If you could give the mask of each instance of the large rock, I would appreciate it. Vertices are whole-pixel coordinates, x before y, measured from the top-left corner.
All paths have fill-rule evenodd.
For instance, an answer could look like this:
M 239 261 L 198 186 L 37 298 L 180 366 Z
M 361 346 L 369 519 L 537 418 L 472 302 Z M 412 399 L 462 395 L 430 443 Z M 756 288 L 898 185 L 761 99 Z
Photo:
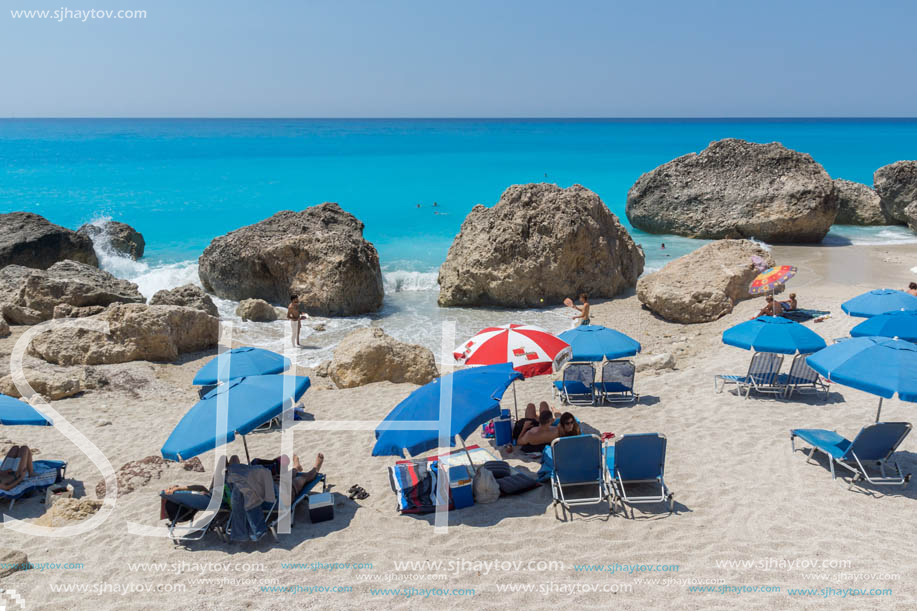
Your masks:
M 395 383 L 411 383 L 419 385 L 426 384 L 438 376 L 433 354 L 430 350 L 421 346 L 402 343 L 385 334 L 381 328 L 370 328 L 358 329 L 346 336 L 336 348 L 329 369 L 330 376 L 339 388 L 350 388 L 375 382 L 388 381 Z
M 489 306 L 534 307 L 557 304 L 584 291 L 594 298 L 611 297 L 634 285 L 643 270 L 644 255 L 618 220 L 595 193 L 579 185 L 563 189 L 555 185 L 541 183 L 509 186 L 493 208 L 476 205 L 466 218 L 439 272 L 439 305 L 444 306 Z
M 25 212 L 0 213 L 0 268 L 14 264 L 32 268 L 47 269 L 57 262 L 68 259 L 98 267 L 98 260 L 90 239 L 73 231 L 51 223 L 37 214 Z
M 0 315 L 0 338 L 7 337 L 11 334 L 11 330 L 7 321 Z
M 838 203 L 838 212 L 834 224 L 857 225 L 884 225 L 895 224 L 894 220 L 887 216 L 882 208 L 880 198 L 874 190 L 866 185 L 841 179 L 834 179 L 834 195 Z
M 758 273 L 752 261 L 753 256 L 761 257 L 769 267 L 775 264 L 769 252 L 759 245 L 749 240 L 720 240 L 706 245 L 669 263 L 659 271 L 644 276 L 637 284 L 637 298 L 648 308 L 666 320 L 681 323 L 695 323 L 713 321 L 730 312 L 738 301 L 749 298 L 748 287 Z
M 891 218 L 902 223 L 909 222 L 905 210 L 908 206 L 917 203 L 917 161 L 911 160 L 909 161 L 899 161 L 882 167 L 874 172 L 874 187 L 881 200 L 881 204 L 886 214 Z
M 727 139 L 711 143 L 702 153 L 684 155 L 641 176 L 631 188 L 627 196 L 626 214 L 634 226 L 652 233 L 662 233 L 709 239 L 753 237 L 771 243 L 820 242 L 835 221 L 837 202 L 833 195 L 833 184 L 827 172 L 808 155 L 788 149 L 778 143 L 761 144 L 735 139 Z
M 213 316 L 219 317 L 219 313 L 217 307 L 212 300 L 200 287 L 192 284 L 187 284 L 170 290 L 161 290 L 155 293 L 148 303 L 151 305 L 176 305 L 190 307 L 201 310 Z
M 237 316 L 241 317 L 243 321 L 268 322 L 276 321 L 278 318 L 278 313 L 276 309 L 267 302 L 261 299 L 246 299 L 240 302 L 235 312 Z
M 142 304 L 114 304 L 98 315 L 83 320 L 99 320 L 109 322 L 110 334 L 82 328 L 64 327 L 52 329 L 37 336 L 29 347 L 30 353 L 51 363 L 63 365 L 118 363 L 137 360 L 160 361 L 171 361 L 183 353 L 205 350 L 216 346 L 219 338 L 219 320 L 197 309 L 180 306 L 153 306 Z
M 145 241 L 142 235 L 132 227 L 124 223 L 115 221 L 105 221 L 100 223 L 92 223 L 84 225 L 76 232 L 91 239 L 96 249 L 102 252 L 107 252 L 126 256 L 136 260 L 142 257 L 145 249 Z
M 333 203 L 323 203 L 300 212 L 282 211 L 265 220 L 214 239 L 199 258 L 199 273 L 204 289 L 220 297 L 236 300 L 259 298 L 277 304 L 287 304 L 291 294 L 297 294 L 309 314 L 336 316 L 359 315 L 377 310 L 382 306 L 383 286 L 378 256 L 375 247 L 363 238 L 363 223 Z
M 28 558 L 26 553 L 18 550 L 14 550 L 6 548 L 0 548 L 0 578 L 5 577 L 17 571 L 28 570 L 29 566 Z M 16 609 L 15 605 L 10 608 Z M 1 598 L 0 602 L 4 602 Z M 9 603 L 12 605 L 12 601 Z
M 18 266 L 8 266 L 0 271 L 0 286 L 13 288 L 18 282 L 18 287 L 0 298 L 15 307 L 3 315 L 11 322 L 22 324 L 35 324 L 36 313 L 39 321 L 53 319 L 56 305 L 64 304 L 78 308 L 93 306 L 106 306 L 113 303 L 141 303 L 145 301 L 135 284 L 119 279 L 107 272 L 85 264 L 69 260 L 56 263 L 46 270 L 30 269 Z M 21 312 L 27 312 L 29 322 L 24 321 Z

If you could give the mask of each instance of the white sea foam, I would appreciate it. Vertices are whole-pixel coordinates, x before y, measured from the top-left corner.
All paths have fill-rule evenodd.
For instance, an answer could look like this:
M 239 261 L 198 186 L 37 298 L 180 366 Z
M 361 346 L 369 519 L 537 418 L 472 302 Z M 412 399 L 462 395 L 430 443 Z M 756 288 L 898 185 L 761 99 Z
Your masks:
M 400 270 L 383 272 L 384 289 L 386 293 L 392 293 L 406 291 L 432 291 L 438 289 L 438 272 L 424 272 Z

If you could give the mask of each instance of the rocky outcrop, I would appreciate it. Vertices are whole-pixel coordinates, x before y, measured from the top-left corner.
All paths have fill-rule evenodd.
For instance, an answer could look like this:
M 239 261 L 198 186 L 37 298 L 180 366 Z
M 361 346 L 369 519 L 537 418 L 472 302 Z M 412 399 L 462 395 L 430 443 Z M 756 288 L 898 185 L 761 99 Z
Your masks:
M 88 306 L 78 307 L 67 304 L 59 304 L 54 307 L 52 318 L 56 319 L 69 318 L 83 318 L 96 315 L 104 311 L 105 306 Z
M 56 306 L 64 304 L 77 308 L 93 306 L 106 306 L 113 303 L 141 303 L 145 301 L 135 284 L 115 277 L 109 273 L 88 265 L 69 260 L 56 263 L 46 270 L 32 269 L 19 266 L 8 266 L 0 271 L 0 286 L 10 288 L 10 292 L 0 297 L 6 303 L 14 307 L 4 310 L 4 318 L 17 324 L 32 324 L 53 318 Z
M 287 304 L 291 294 L 297 294 L 309 314 L 333 316 L 359 315 L 377 310 L 382 306 L 383 287 L 378 255 L 374 246 L 363 238 L 363 223 L 333 203 L 325 203 L 300 212 L 282 211 L 265 220 L 214 239 L 199 258 L 199 273 L 204 289 L 220 297 L 235 300 L 259 298 L 275 304 Z
M 884 225 L 895 224 L 896 221 L 887 216 L 882 208 L 880 198 L 876 192 L 866 185 L 841 179 L 833 180 L 834 188 L 834 195 L 838 203 L 838 212 L 834 224 L 855 225 Z
M 219 320 L 197 309 L 179 306 L 153 306 L 142 304 L 114 304 L 98 315 L 83 320 L 97 320 L 109 323 L 110 333 L 74 327 L 63 327 L 52 329 L 35 337 L 29 348 L 30 353 L 51 363 L 63 365 L 118 363 L 137 360 L 160 361 L 171 361 L 183 353 L 205 350 L 217 346 L 219 335 Z
M 98 267 L 98 260 L 90 239 L 73 231 L 51 223 L 39 215 L 26 212 L 13 212 L 0 215 L 0 268 L 10 265 L 19 265 L 32 268 L 47 269 L 57 262 L 68 259 Z
M 769 243 L 797 243 L 820 242 L 835 221 L 837 202 L 833 195 L 833 184 L 827 172 L 808 155 L 788 149 L 778 143 L 761 144 L 735 139 L 726 139 L 712 143 L 699 154 L 688 154 L 671 161 L 641 176 L 631 188 L 627 196 L 626 214 L 634 226 L 652 233 L 663 233 L 710 239 L 753 237 Z
M 382 329 L 372 327 L 356 330 L 345 337 L 335 350 L 329 370 L 330 377 L 339 388 L 349 388 L 371 383 L 385 381 L 423 385 L 437 377 L 438 373 L 432 351 L 421 346 L 402 343 L 385 334 Z
M 103 252 L 109 252 L 126 256 L 132 259 L 136 260 L 142 257 L 145 249 L 145 241 L 142 235 L 132 227 L 124 223 L 115 221 L 105 221 L 105 222 L 85 224 L 76 233 L 90 238 L 97 249 Z
M 201 288 L 191 284 L 187 284 L 170 290 L 161 290 L 154 294 L 148 303 L 151 305 L 174 305 L 190 307 L 203 311 L 212 316 L 218 317 L 219 313 L 217 307 L 212 300 Z
M 267 302 L 261 299 L 246 299 L 241 301 L 235 312 L 237 316 L 241 317 L 243 321 L 264 322 L 271 322 L 278 319 L 278 313 L 276 309 Z
M 4 548 L 0 548 L 0 578 L 5 577 L 17 571 L 24 570 L 28 570 L 29 564 L 28 558 L 25 552 Z M 15 608 L 14 604 L 11 608 Z
M 880 197 L 882 208 L 889 217 L 900 223 L 909 223 L 905 209 L 913 204 L 917 203 L 917 161 L 911 160 L 909 161 L 899 161 L 882 167 L 875 171 L 873 179 L 875 191 Z
M 660 270 L 642 277 L 637 285 L 637 295 L 640 302 L 665 320 L 680 323 L 696 323 L 713 321 L 731 312 L 736 302 L 749 298 L 748 287 L 758 273 L 752 261 L 753 256 L 761 257 L 769 267 L 775 264 L 769 252 L 759 245 L 749 240 L 720 240 L 706 245 L 686 255 L 672 261 Z
M 541 183 L 510 186 L 493 208 L 476 205 L 466 218 L 439 272 L 439 305 L 444 306 L 488 306 L 533 307 L 554 305 L 583 291 L 593 298 L 611 297 L 634 285 L 643 270 L 644 256 L 620 222 L 595 193 L 579 185 L 563 189 L 555 185 Z
M 6 320 L 0 315 L 0 338 L 7 337 L 11 334 L 11 330 Z

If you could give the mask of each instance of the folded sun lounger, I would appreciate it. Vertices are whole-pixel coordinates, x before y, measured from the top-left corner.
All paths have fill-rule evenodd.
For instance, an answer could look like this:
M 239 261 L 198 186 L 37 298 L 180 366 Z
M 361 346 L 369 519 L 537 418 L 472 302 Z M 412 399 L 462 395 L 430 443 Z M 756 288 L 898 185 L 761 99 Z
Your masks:
M 879 422 L 864 427 L 851 442 L 836 432 L 822 429 L 795 429 L 791 431 L 791 447 L 795 453 L 795 441 L 797 437 L 813 446 L 807 457 L 811 459 L 817 449 L 828 455 L 832 478 L 836 478 L 835 463 L 854 474 L 850 487 L 861 479 L 875 485 L 902 485 L 909 481 L 911 474 L 903 475 L 893 455 L 900 444 L 909 433 L 912 427 L 910 423 L 902 422 Z M 870 475 L 866 468 L 869 463 L 874 463 L 879 469 L 879 475 Z M 894 475 L 887 475 L 886 468 L 890 465 L 895 469 Z
M 746 400 L 752 390 L 760 393 L 783 394 L 784 388 L 777 383 L 777 379 L 784 357 L 778 354 L 762 352 L 755 352 L 750 362 L 747 374 L 743 376 L 733 375 L 715 375 L 714 387 L 716 392 L 722 392 L 727 384 L 734 384 L 742 395 L 743 389 Z
M 34 460 L 33 465 L 34 475 L 26 478 L 10 490 L 0 490 L 0 500 L 9 499 L 11 509 L 17 500 L 36 490 L 41 490 L 61 481 L 64 477 L 67 465 L 65 461 L 53 460 Z
M 564 514 L 574 506 L 597 504 L 610 499 L 603 456 L 601 439 L 596 435 L 579 435 L 559 438 L 553 440 L 550 447 L 553 460 L 553 472 L 551 476 L 552 494 L 556 513 L 556 505 L 561 505 Z
M 659 503 L 664 502 L 668 503 L 670 514 L 674 509 L 674 496 L 664 483 L 664 472 L 667 440 L 664 435 L 656 433 L 625 435 L 619 438 L 614 445 L 606 447 L 605 452 L 606 470 L 610 479 L 610 487 L 613 494 L 612 513 L 614 513 L 614 501 L 620 502 L 623 511 L 626 504 Z M 627 488 L 644 485 L 658 486 L 658 493 L 640 496 L 633 496 L 633 492 L 628 493 Z

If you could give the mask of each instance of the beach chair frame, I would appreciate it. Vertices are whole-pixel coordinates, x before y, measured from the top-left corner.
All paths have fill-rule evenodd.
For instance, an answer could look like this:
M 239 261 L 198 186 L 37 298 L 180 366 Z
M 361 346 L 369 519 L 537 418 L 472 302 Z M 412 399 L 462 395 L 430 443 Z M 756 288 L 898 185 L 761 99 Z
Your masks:
M 799 354 L 794 357 L 788 374 L 779 374 L 778 379 L 778 384 L 784 387 L 784 396 L 789 399 L 794 392 L 800 392 L 813 391 L 817 398 L 819 391 L 824 393 L 823 401 L 828 399 L 830 384 L 817 372 L 807 364 L 806 359 L 811 354 Z
M 747 374 L 742 376 L 719 374 L 715 376 L 714 383 L 715 392 L 722 393 L 727 384 L 735 384 L 740 395 L 744 389 L 744 399 L 748 399 L 752 391 L 768 394 L 780 395 L 784 394 L 784 387 L 778 384 L 778 376 L 783 362 L 784 356 L 780 354 L 764 352 L 755 352 L 750 362 Z
M 295 523 L 296 509 L 300 503 L 308 498 L 317 485 L 321 484 L 321 493 L 326 492 L 328 486 L 325 474 L 319 473 L 314 480 L 306 484 L 297 497 L 291 499 L 291 504 L 289 508 L 291 523 L 291 528 Z M 279 487 L 276 494 L 277 500 L 274 512 L 266 522 L 274 537 L 277 539 L 276 528 L 284 514 L 281 513 L 279 501 L 280 497 Z
M 571 437 L 561 437 L 552 441 L 551 445 L 552 455 L 554 462 L 554 470 L 551 476 L 551 485 L 554 510 L 557 518 L 556 509 L 557 505 L 561 505 L 565 518 L 566 511 L 570 511 L 572 518 L 573 512 L 572 507 L 597 504 L 607 500 L 611 511 L 611 494 L 607 484 L 607 470 L 601 438 L 594 434 Z M 598 459 L 601 465 L 598 480 L 581 481 L 561 482 L 558 473 L 558 455 L 556 450 L 558 445 L 573 443 L 575 440 L 589 437 L 595 440 L 599 451 Z M 569 493 L 571 488 L 581 488 L 587 486 L 596 486 L 596 495 L 577 498 L 569 498 L 565 492 Z
M 852 488 L 858 481 L 863 480 L 874 485 L 904 485 L 910 481 L 911 474 L 904 474 L 894 455 L 902 441 L 907 437 L 912 427 L 911 423 L 897 422 L 886 423 L 878 422 L 862 428 L 841 457 L 834 457 L 824 449 L 813 445 L 807 455 L 807 462 L 812 460 L 816 450 L 824 452 L 828 458 L 832 479 L 837 479 L 835 464 L 849 471 L 853 474 L 848 490 Z M 901 426 L 902 432 L 894 442 L 884 457 L 876 460 L 866 460 L 867 463 L 875 462 L 879 468 L 880 476 L 870 475 L 863 460 L 856 453 L 857 441 L 864 432 L 873 427 L 890 425 Z M 797 435 L 795 431 L 791 431 L 791 451 L 796 452 L 795 441 Z M 894 469 L 894 473 L 890 476 L 886 470 L 889 465 Z
M 562 378 L 559 384 L 559 389 L 557 381 L 553 386 L 553 391 L 555 399 L 560 396 L 562 402 L 571 405 L 596 405 L 595 368 L 594 363 L 588 362 L 569 362 L 565 364 L 562 373 Z M 574 379 L 572 373 L 580 370 L 584 370 L 588 367 L 591 371 L 591 381 L 587 383 L 583 380 L 581 376 Z M 570 384 L 567 382 L 573 382 L 582 384 L 588 387 L 589 393 L 584 393 L 570 392 Z
M 20 489 L 16 492 L 0 490 L 0 501 L 8 499 L 10 501 L 8 509 L 12 509 L 18 500 L 39 490 L 44 490 L 64 480 L 66 476 L 67 462 L 59 460 L 33 460 L 33 469 L 41 465 L 42 473 L 34 476 L 25 478 L 12 489 Z M 52 472 L 55 474 L 53 480 L 49 477 Z
M 636 402 L 640 396 L 633 391 L 636 370 L 633 362 L 628 360 L 613 360 L 603 362 L 600 372 L 601 378 L 599 394 L 601 403 L 605 404 L 612 403 L 625 403 Z M 629 383 L 625 383 L 618 380 L 611 382 L 606 382 L 606 372 L 610 367 L 619 369 L 625 365 L 629 368 Z M 622 386 L 624 390 L 608 390 L 608 384 L 616 384 Z
M 215 510 L 201 510 L 185 505 L 174 499 L 169 499 L 177 504 L 188 509 L 191 514 L 191 509 L 195 509 L 194 514 L 190 520 L 182 518 L 184 514 L 178 514 L 175 519 L 169 521 L 168 526 L 169 536 L 172 541 L 176 545 L 183 541 L 195 541 L 203 539 L 211 530 L 223 540 L 227 541 L 226 526 L 229 516 L 229 508 L 228 504 L 221 494 L 221 501 L 219 507 Z M 181 526 L 185 522 L 191 522 L 186 526 Z
M 626 505 L 661 503 L 667 503 L 670 514 L 674 512 L 674 495 L 668 487 L 664 479 L 664 472 L 667 444 L 667 439 L 663 434 L 657 433 L 648 433 L 650 434 L 624 435 L 615 442 L 616 467 L 613 473 L 606 468 L 609 478 L 609 486 L 613 495 L 611 512 L 616 514 L 616 504 L 620 503 L 622 511 L 626 517 Z M 655 477 L 642 479 L 625 479 L 617 467 L 618 445 L 622 440 L 633 440 L 641 437 L 645 438 L 654 437 L 662 441 L 661 459 L 659 465 L 659 473 Z M 659 494 L 640 496 L 628 495 L 626 485 L 645 484 L 656 484 L 659 488 Z M 634 518 L 633 508 L 631 508 L 631 518 Z

